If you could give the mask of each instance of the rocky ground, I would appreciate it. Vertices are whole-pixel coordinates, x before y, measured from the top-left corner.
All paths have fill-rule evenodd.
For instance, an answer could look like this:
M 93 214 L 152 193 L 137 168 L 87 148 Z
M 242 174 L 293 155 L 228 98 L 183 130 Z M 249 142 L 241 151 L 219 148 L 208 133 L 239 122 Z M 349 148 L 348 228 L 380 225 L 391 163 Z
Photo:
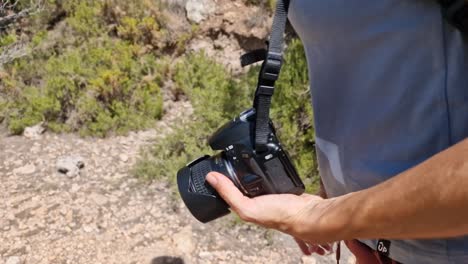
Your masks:
M 167 125 L 177 118 L 190 112 L 190 106 L 182 101 L 172 105 L 172 110 L 152 130 L 104 139 L 82 138 L 75 135 L 58 135 L 47 132 L 37 138 L 0 136 L 0 263 L 14 264 L 23 263 L 237 263 L 333 263 L 333 255 L 325 258 L 313 257 L 302 257 L 292 240 L 287 236 L 237 222 L 232 216 L 204 225 L 193 219 L 180 200 L 170 191 L 172 187 L 162 182 L 145 183 L 133 177 L 131 170 L 141 147 L 161 138 L 170 130 Z M 70 155 L 83 157 L 84 167 L 76 177 L 68 176 L 57 171 L 57 159 Z M 345 252 L 345 264 L 354 262 Z

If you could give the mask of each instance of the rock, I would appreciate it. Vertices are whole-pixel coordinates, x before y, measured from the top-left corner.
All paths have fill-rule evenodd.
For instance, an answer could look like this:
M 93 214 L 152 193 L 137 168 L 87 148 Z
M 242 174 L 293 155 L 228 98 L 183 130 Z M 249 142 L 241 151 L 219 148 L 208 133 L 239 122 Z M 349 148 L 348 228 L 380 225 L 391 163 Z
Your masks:
M 91 195 L 91 198 L 97 205 L 102 206 L 108 203 L 108 201 L 107 197 L 101 194 L 96 194 L 96 193 Z
M 79 191 L 81 187 L 79 187 L 81 186 L 77 184 L 73 184 L 70 190 L 72 193 L 75 193 Z
M 196 247 L 193 241 L 192 235 L 193 237 L 192 227 L 189 225 L 187 225 L 178 233 L 173 236 L 174 244 L 175 242 L 176 247 L 180 252 L 189 256 L 193 253 Z
M 210 14 L 214 13 L 216 8 L 215 3 L 211 0 L 188 0 L 185 7 L 187 14 L 187 18 L 191 21 L 197 23 L 199 23 L 207 18 Z
M 9 214 L 8 212 L 6 219 L 10 221 L 15 221 L 16 217 L 15 216 L 11 211 Z
M 317 262 L 318 261 L 314 258 L 310 256 L 303 256 L 301 259 L 302 262 L 300 263 L 305 264 L 316 264 Z
M 213 257 L 212 253 L 206 251 L 202 251 L 199 253 L 199 257 L 202 259 L 211 259 Z
M 129 159 L 129 157 L 125 154 L 120 154 L 119 157 L 122 162 L 127 162 Z
M 27 164 L 27 165 L 14 169 L 13 172 L 15 174 L 23 174 L 25 175 L 34 173 L 36 170 L 36 166 L 35 168 L 34 164 Z
M 9 257 L 5 263 L 6 264 L 20 264 L 21 262 L 21 261 L 20 257 L 16 256 L 12 256 L 10 257 Z
M 80 171 L 84 166 L 84 160 L 82 157 L 78 156 L 66 156 L 58 159 L 56 164 L 57 170 L 61 173 L 66 174 L 70 179 L 79 175 Z
M 26 251 L 26 246 L 22 245 L 21 246 L 21 242 L 18 242 L 11 246 L 7 254 L 9 256 L 15 256 L 22 255 L 26 254 L 27 250 Z
M 30 139 L 39 139 L 46 129 L 43 122 L 31 127 L 27 127 L 24 129 L 23 136 Z
M 9 230 L 10 222 L 10 221 L 6 219 L 0 219 L 0 229 L 6 230 L 4 229 L 8 228 Z
M 94 228 L 88 225 L 84 225 L 83 228 L 84 232 L 89 233 L 93 232 L 94 229 L 92 229 Z
M 69 210 L 65 215 L 65 219 L 68 224 L 69 225 L 73 223 L 74 219 L 74 215 L 73 210 Z

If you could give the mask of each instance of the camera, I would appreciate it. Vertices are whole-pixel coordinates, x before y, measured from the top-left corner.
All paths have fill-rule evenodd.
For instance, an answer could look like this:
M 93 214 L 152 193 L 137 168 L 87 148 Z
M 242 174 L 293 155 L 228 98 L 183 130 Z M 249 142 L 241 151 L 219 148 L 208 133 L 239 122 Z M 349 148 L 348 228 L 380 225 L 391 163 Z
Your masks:
M 228 214 L 230 210 L 228 205 L 221 199 L 219 195 L 205 180 L 207 174 L 213 170 L 227 176 L 243 194 L 249 197 L 254 197 L 269 194 L 280 194 L 287 193 L 299 195 L 303 193 L 305 188 L 288 154 L 283 148 L 276 135 L 275 129 L 270 119 L 269 126 L 267 148 L 260 153 L 255 150 L 255 109 L 251 109 L 242 113 L 232 121 L 227 123 L 211 136 L 208 143 L 213 150 L 222 151 L 213 156 L 205 156 L 191 162 L 177 173 L 177 179 L 179 191 L 184 202 L 194 217 L 204 223 L 208 222 Z

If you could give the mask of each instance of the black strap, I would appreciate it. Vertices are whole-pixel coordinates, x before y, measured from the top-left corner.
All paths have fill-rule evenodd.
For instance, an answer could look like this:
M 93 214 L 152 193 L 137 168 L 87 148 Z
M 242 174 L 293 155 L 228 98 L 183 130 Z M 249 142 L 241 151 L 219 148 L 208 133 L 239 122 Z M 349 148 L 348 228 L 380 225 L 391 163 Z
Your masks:
M 468 34 L 468 0 L 439 0 L 439 2 L 442 7 L 444 15 L 449 22 L 463 33 Z
M 240 59 L 241 61 L 241 66 L 243 67 L 262 61 L 264 61 L 266 57 L 267 50 L 263 48 L 264 49 L 259 49 L 251 51 L 246 54 L 242 55 Z
M 275 84 L 279 76 L 281 70 L 283 58 L 284 38 L 284 34 L 286 29 L 289 0 L 278 0 L 277 3 L 270 39 L 267 49 L 256 50 L 241 57 L 241 64 L 244 66 L 263 60 L 263 62 L 259 76 L 254 102 L 254 107 L 256 111 L 255 134 L 255 151 L 262 152 L 267 150 L 268 136 L 270 131 L 269 124 L 270 120 L 269 115 L 270 112 L 271 98 L 274 92 Z

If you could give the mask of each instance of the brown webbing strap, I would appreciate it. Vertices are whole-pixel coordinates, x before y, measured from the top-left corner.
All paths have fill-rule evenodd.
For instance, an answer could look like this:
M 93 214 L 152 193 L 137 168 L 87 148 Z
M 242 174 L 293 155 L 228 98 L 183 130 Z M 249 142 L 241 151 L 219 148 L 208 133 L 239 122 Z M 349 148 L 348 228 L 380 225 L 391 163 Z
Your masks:
M 339 241 L 337 245 L 336 254 L 336 263 L 338 264 L 340 263 L 341 253 L 341 241 Z

